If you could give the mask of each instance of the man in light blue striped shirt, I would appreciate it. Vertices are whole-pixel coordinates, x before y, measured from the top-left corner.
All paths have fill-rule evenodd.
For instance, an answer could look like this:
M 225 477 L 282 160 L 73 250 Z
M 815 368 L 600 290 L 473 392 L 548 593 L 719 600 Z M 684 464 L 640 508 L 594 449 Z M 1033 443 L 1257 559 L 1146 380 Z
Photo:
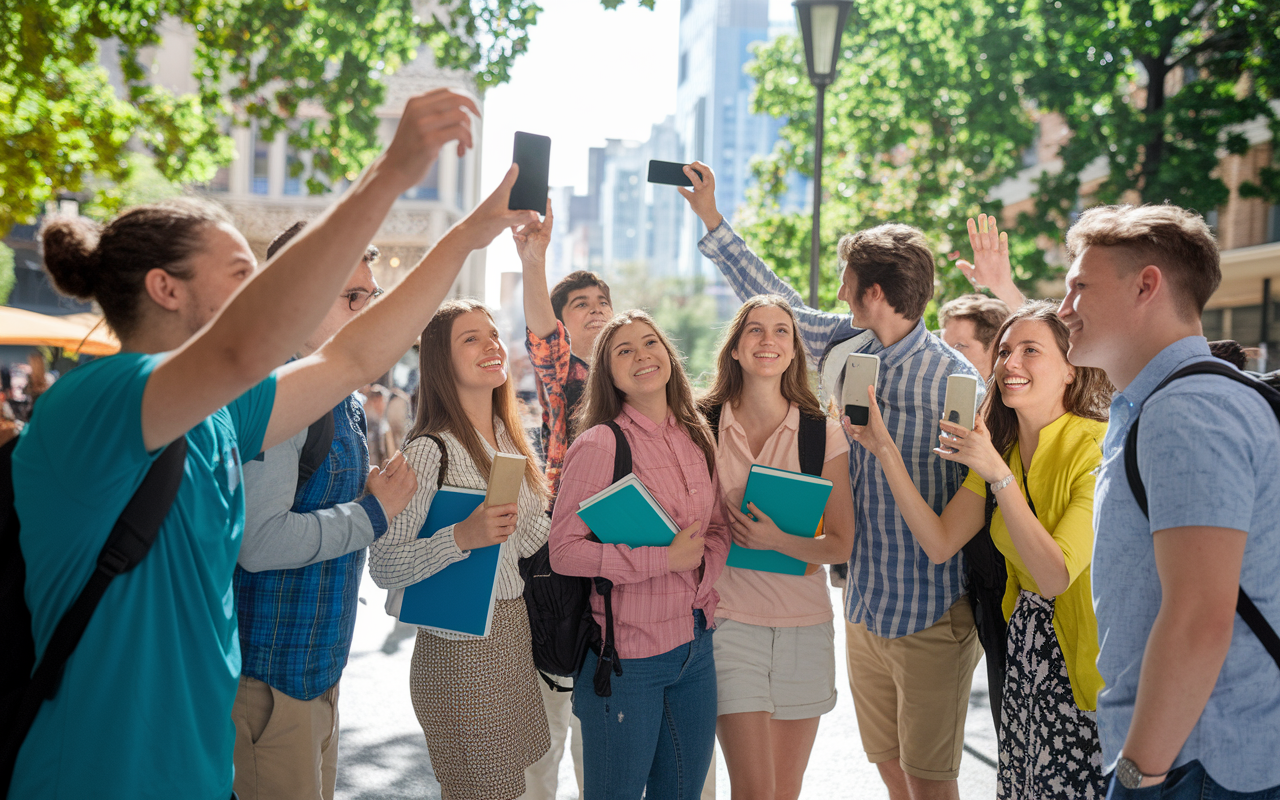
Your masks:
M 911 536 L 876 459 L 859 445 L 850 451 L 850 474 L 857 528 L 845 594 L 850 682 L 864 748 L 889 788 L 891 799 L 958 798 L 958 775 L 971 675 L 981 654 L 972 615 L 964 593 L 962 555 L 935 566 Z M 849 304 L 853 316 L 822 312 L 805 306 L 799 294 L 770 270 L 746 245 L 714 207 L 714 177 L 706 164 L 693 164 L 705 179 L 686 167 L 694 190 L 679 189 L 709 229 L 698 248 L 717 265 L 741 300 L 759 294 L 781 294 L 794 308 L 804 345 L 812 357 L 838 363 L 824 370 L 824 387 L 832 397 L 840 397 L 840 372 L 846 352 L 876 354 L 881 360 L 876 395 L 886 423 L 922 495 L 939 514 L 962 484 L 968 470 L 935 454 L 948 375 L 981 376 L 965 358 L 926 330 L 921 315 L 933 292 L 933 257 L 919 231 L 904 225 L 886 225 L 842 238 L 839 257 L 844 267 L 839 297 Z

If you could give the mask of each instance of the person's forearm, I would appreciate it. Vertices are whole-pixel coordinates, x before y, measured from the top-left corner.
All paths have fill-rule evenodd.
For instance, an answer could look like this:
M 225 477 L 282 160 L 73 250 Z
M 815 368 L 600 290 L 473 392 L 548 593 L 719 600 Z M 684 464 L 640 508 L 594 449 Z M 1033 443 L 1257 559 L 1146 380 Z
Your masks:
M 527 327 L 532 333 L 540 338 L 545 339 L 557 330 L 556 319 L 550 299 L 546 273 L 545 260 L 530 259 L 522 259 L 523 285 L 523 302 Z
M 972 536 L 950 535 L 941 518 L 921 495 L 907 470 L 901 454 L 895 447 L 885 453 L 877 454 L 899 511 L 912 534 L 933 563 L 940 564 L 952 558 Z
M 374 541 L 375 529 L 366 511 L 358 502 L 350 502 L 306 513 L 287 512 L 269 520 L 252 542 L 247 532 L 238 560 L 240 566 L 248 572 L 281 569 L 295 569 L 339 557 L 366 547 Z
M 1002 281 L 1000 285 L 988 287 L 996 297 L 1006 303 L 1010 309 L 1015 310 L 1021 307 L 1025 301 L 1025 297 L 1010 277 L 1007 281 Z
M 1063 550 L 1031 510 L 1015 481 L 1000 491 L 997 496 L 1002 516 L 1014 546 L 1035 582 L 1042 596 L 1052 598 L 1067 590 L 1070 584 L 1070 578 Z
M 1221 610 L 1207 609 L 1201 604 L 1171 597 L 1166 593 L 1147 642 L 1143 658 L 1133 717 L 1122 751 L 1143 773 L 1157 775 L 1168 771 L 1205 708 L 1229 649 L 1232 637 L 1234 610 L 1229 618 Z
M 785 535 L 776 551 L 810 564 L 835 564 L 847 562 L 851 552 L 851 542 L 830 534 L 818 538 L 795 535 Z

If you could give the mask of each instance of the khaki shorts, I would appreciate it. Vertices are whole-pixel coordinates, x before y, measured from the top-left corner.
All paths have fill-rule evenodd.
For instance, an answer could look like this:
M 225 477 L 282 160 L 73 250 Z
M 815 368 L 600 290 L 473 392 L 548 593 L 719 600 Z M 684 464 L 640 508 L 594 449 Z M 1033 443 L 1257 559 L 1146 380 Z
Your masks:
M 829 712 L 836 704 L 834 646 L 834 627 L 832 622 L 796 627 L 770 627 L 748 624 L 728 619 L 718 619 L 713 640 L 717 682 L 718 715 L 752 712 L 769 712 L 773 719 L 784 720 L 810 719 Z
M 982 654 L 967 597 L 961 597 L 933 626 L 902 638 L 888 639 L 869 632 L 864 623 L 846 623 L 849 679 L 861 738 L 869 760 L 873 764 L 898 758 L 903 771 L 921 779 L 952 780 L 958 777 L 972 674 Z

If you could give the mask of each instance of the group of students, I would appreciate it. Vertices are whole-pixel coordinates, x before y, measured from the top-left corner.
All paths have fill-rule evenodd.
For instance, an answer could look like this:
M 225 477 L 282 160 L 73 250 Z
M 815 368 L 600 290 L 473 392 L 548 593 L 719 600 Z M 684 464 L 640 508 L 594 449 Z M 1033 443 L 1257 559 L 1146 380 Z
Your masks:
M 64 797 L 332 797 L 336 764 L 337 682 L 347 655 L 365 546 L 373 580 L 394 592 L 503 541 L 490 634 L 480 639 L 417 631 L 409 691 L 444 798 L 516 798 L 564 739 L 565 702 L 539 686 L 518 561 L 546 545 L 556 572 L 611 581 L 610 605 L 593 592 L 591 614 L 602 628 L 610 617 L 619 661 L 606 694 L 593 681 L 600 653 L 589 652 L 571 694 L 586 798 L 693 798 L 703 789 L 718 737 L 735 798 L 797 798 L 821 717 L 836 704 L 834 617 L 822 569 L 793 577 L 726 566 L 730 545 L 777 550 L 809 564 L 849 565 L 843 605 L 849 680 L 863 746 L 895 800 L 956 797 L 971 676 L 984 646 L 998 687 L 999 798 L 1280 797 L 1280 672 L 1234 608 L 1243 586 L 1264 618 L 1280 619 L 1280 423 L 1254 386 L 1198 374 L 1158 388 L 1178 367 L 1212 360 L 1198 318 L 1220 277 L 1216 244 L 1200 217 L 1171 205 L 1087 210 L 1068 234 L 1067 298 L 1024 304 L 1009 275 L 1007 242 L 985 218 L 969 228 L 976 258 L 961 267 L 1015 309 L 992 330 L 997 301 L 972 299 L 943 310 L 941 339 L 921 319 L 934 291 L 934 257 L 918 229 L 887 224 L 840 239 L 842 315 L 811 309 L 745 245 L 716 209 L 711 168 L 694 163 L 684 195 L 708 230 L 699 245 L 744 302 L 725 331 L 709 392 L 696 397 L 676 347 L 644 311 L 614 313 L 608 285 L 584 272 L 547 289 L 544 258 L 554 218 L 506 208 L 516 169 L 377 303 L 366 246 L 398 193 L 417 182 L 445 143 L 470 146 L 472 103 L 443 89 L 411 100 L 390 147 L 323 217 L 285 240 L 262 270 L 226 217 L 193 202 L 136 208 L 100 229 L 75 219 L 48 222 L 43 234 L 48 269 L 62 291 L 99 301 L 125 352 L 73 370 L 42 398 L 12 457 L 37 652 L 87 576 L 113 522 L 166 444 L 186 439 L 185 480 L 147 559 L 114 581 L 20 751 L 10 797 Z M 546 462 L 540 463 L 520 423 L 506 347 L 488 310 L 471 300 L 443 300 L 465 257 L 509 227 L 524 265 L 527 348 L 539 383 Z M 624 441 L 634 473 L 680 528 L 668 547 L 631 547 L 598 542 L 575 511 L 610 482 Z M 801 449 L 821 442 L 821 474 L 833 484 L 819 538 L 789 536 L 756 507 L 739 508 L 752 464 L 801 471 Z M 421 335 L 417 414 L 400 454 L 368 471 L 361 410 L 349 394 L 382 374 Z M 418 535 L 439 487 L 485 488 L 495 452 L 527 457 L 518 503 L 484 507 L 426 539 Z M 866 426 L 830 413 L 848 353 L 878 354 L 881 366 Z M 982 376 L 986 395 L 972 431 L 941 419 L 950 375 Z M 316 476 L 299 473 L 315 420 L 331 416 L 337 431 Z M 980 596 L 976 567 L 983 544 L 997 552 L 1006 583 Z M 1140 500 L 1125 469 L 1126 449 L 1146 488 Z M 1146 406 L 1140 435 L 1125 438 Z

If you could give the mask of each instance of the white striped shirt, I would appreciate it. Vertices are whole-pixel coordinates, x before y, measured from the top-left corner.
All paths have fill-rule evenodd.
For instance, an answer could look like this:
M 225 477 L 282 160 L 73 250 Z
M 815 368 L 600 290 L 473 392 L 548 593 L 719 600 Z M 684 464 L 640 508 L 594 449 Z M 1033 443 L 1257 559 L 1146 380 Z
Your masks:
M 471 552 L 458 549 L 454 537 L 454 525 L 447 526 L 428 538 L 417 538 L 437 490 L 440 454 L 436 444 L 428 437 L 422 436 L 408 443 L 403 449 L 406 461 L 417 477 L 418 488 L 408 506 L 392 520 L 386 533 L 371 544 L 369 552 L 369 572 L 376 584 L 382 588 L 395 589 L 412 585 L 467 557 Z M 525 480 L 520 489 L 516 528 L 503 547 L 495 580 L 497 600 L 512 600 L 522 597 L 523 583 L 518 570 L 518 559 L 532 555 L 547 541 L 550 521 L 545 512 L 546 504 Z M 488 484 L 461 443 L 452 433 L 437 434 L 448 450 L 448 466 L 444 486 L 484 490 Z M 495 432 L 502 453 L 520 454 L 499 420 L 494 419 Z M 487 453 L 491 459 L 495 451 L 481 438 Z

